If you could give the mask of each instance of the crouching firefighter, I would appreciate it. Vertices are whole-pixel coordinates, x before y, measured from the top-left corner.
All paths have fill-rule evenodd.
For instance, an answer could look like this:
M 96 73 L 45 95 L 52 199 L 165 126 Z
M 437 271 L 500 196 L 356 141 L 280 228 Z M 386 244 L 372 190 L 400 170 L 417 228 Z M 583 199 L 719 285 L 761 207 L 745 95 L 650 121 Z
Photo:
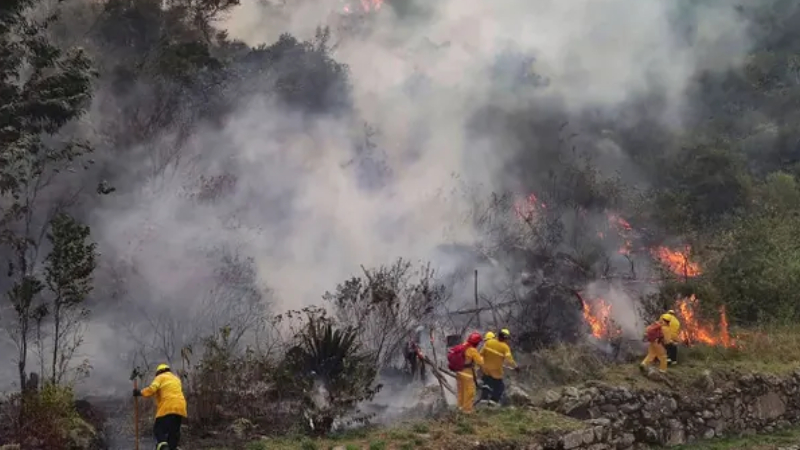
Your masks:
M 482 367 L 484 362 L 482 357 L 477 349 L 478 345 L 482 342 L 482 338 L 479 333 L 475 332 L 470 334 L 465 342 L 449 349 L 448 354 L 448 368 L 456 374 L 457 392 L 457 401 L 459 410 L 465 413 L 469 413 L 473 412 L 474 400 L 477 384 L 475 366 Z
M 162 364 L 157 367 L 155 378 L 149 386 L 141 390 L 134 389 L 132 396 L 155 397 L 156 409 L 154 428 L 154 433 L 156 441 L 156 450 L 177 450 L 180 439 L 180 431 L 182 419 L 187 417 L 186 401 L 182 389 L 182 384 L 180 378 L 172 373 L 170 367 L 166 364 Z

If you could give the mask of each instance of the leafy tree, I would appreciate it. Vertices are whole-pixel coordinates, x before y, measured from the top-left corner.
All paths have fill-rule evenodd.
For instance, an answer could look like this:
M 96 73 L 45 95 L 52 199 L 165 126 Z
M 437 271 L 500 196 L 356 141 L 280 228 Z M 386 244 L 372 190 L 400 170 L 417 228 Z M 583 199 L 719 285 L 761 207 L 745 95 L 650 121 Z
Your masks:
M 92 289 L 93 273 L 96 266 L 96 244 L 89 241 L 90 228 L 79 223 L 69 215 L 60 214 L 51 221 L 48 237 L 52 248 L 45 261 L 45 278 L 47 286 L 54 296 L 52 302 L 53 330 L 52 367 L 51 374 L 53 384 L 59 383 L 67 370 L 67 366 L 82 338 L 78 333 L 78 329 L 89 313 L 83 306 L 84 302 Z M 70 333 L 77 333 L 73 342 L 64 342 Z
M 47 40 L 45 30 L 52 18 L 44 22 L 36 22 L 29 13 L 39 3 L 33 0 L 14 0 L 0 4 L 0 97 L 5 102 L 0 112 L 0 244 L 9 252 L 7 274 L 12 286 L 6 294 L 13 307 L 17 324 L 11 332 L 18 347 L 18 367 L 20 385 L 24 387 L 29 336 L 36 298 L 45 286 L 36 276 L 39 250 L 48 224 L 35 214 L 40 196 L 69 164 L 90 149 L 86 144 L 72 140 L 59 140 L 59 132 L 64 125 L 80 116 L 90 99 L 93 74 L 89 60 L 81 49 L 63 51 Z

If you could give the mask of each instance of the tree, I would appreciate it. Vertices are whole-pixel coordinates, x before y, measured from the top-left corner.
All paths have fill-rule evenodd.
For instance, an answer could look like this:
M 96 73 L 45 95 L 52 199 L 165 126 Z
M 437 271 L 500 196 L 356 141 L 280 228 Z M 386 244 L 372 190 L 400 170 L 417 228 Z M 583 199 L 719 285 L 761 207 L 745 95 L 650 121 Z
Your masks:
M 91 97 L 92 72 L 90 61 L 81 50 L 62 51 L 47 40 L 44 31 L 53 18 L 43 22 L 32 19 L 30 12 L 39 3 L 34 0 L 11 0 L 0 4 L 0 96 L 4 103 L 0 110 L 0 216 L 0 248 L 8 250 L 7 273 L 11 286 L 6 294 L 16 315 L 16 325 L 12 330 L 12 336 L 18 348 L 18 369 L 21 387 L 25 385 L 28 344 L 36 298 L 45 286 L 36 276 L 39 251 L 49 220 L 42 220 L 34 214 L 45 189 L 52 186 L 56 177 L 76 159 L 90 149 L 84 142 L 58 139 L 63 126 L 80 116 Z M 64 204 L 52 208 L 60 209 Z
M 45 261 L 45 275 L 46 285 L 53 294 L 52 307 L 53 330 L 52 369 L 51 375 L 53 384 L 59 383 L 67 370 L 67 366 L 82 338 L 78 335 L 73 342 L 63 342 L 71 332 L 79 333 L 78 329 L 89 313 L 82 305 L 92 289 L 92 275 L 96 266 L 96 243 L 88 241 L 91 229 L 65 214 L 60 214 L 51 221 L 50 230 L 47 237 L 53 247 Z
M 341 323 L 358 328 L 367 348 L 376 355 L 378 362 L 384 367 L 398 359 L 411 330 L 423 323 L 432 319 L 434 313 L 444 305 L 447 299 L 444 286 L 437 282 L 434 271 L 428 266 L 424 266 L 418 271 L 413 270 L 410 263 L 400 258 L 394 264 L 373 269 L 362 268 L 364 276 L 354 277 L 337 286 L 335 292 L 326 292 L 323 299 L 333 305 L 337 320 Z

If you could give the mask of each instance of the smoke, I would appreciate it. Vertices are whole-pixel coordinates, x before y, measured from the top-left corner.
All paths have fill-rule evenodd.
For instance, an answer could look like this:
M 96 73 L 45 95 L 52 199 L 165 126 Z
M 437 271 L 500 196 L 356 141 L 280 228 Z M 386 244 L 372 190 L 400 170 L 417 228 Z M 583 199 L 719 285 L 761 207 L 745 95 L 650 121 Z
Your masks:
M 208 318 L 208 305 L 219 301 L 217 276 L 220 270 L 220 253 L 254 262 L 253 284 L 266 293 L 262 299 L 276 312 L 317 303 L 323 293 L 364 267 L 391 263 L 397 256 L 428 261 L 446 244 L 472 246 L 482 238 L 469 219 L 473 203 L 464 186 L 481 196 L 522 183 L 510 177 L 507 167 L 521 149 L 537 153 L 537 143 L 509 143 L 506 136 L 476 133 L 471 121 L 488 106 L 510 113 L 537 105 L 556 105 L 570 115 L 617 111 L 633 100 L 654 95 L 664 100 L 655 114 L 668 125 L 679 126 L 689 103 L 685 93 L 694 76 L 704 70 L 722 71 L 739 66 L 748 48 L 747 25 L 727 3 L 650 0 L 444 0 L 422 4 L 389 2 L 353 30 L 354 16 L 342 18 L 343 4 L 337 1 L 294 1 L 282 5 L 246 0 L 219 26 L 250 45 L 273 42 L 283 31 L 308 40 L 319 25 L 332 25 L 336 59 L 350 66 L 354 114 L 307 117 L 282 107 L 265 93 L 237 106 L 223 125 L 195 130 L 168 171 L 157 171 L 153 162 L 144 158 L 128 161 L 130 174 L 117 192 L 92 209 L 88 218 L 103 255 L 97 296 L 106 296 L 90 327 L 84 351 L 93 363 L 96 380 L 125 388 L 130 354 L 139 344 L 119 324 L 128 324 L 138 337 L 154 331 L 134 326 L 156 316 L 170 316 L 174 323 L 193 321 L 175 339 L 179 341 L 208 331 L 228 316 Z M 234 180 L 219 199 L 209 202 L 198 201 L 200 177 L 227 177 Z M 381 170 L 359 163 L 354 149 L 364 145 L 364 122 L 378 131 L 371 139 Z M 173 144 L 175 135 L 163 135 L 128 154 L 141 155 Z M 522 76 L 538 75 L 538 83 L 503 83 L 503 71 L 518 70 L 522 63 Z M 616 162 L 625 158 L 617 143 L 608 137 L 595 143 Z M 458 258 L 443 258 L 445 273 L 459 266 Z M 126 280 L 122 289 L 110 285 L 117 274 Z M 99 109 L 87 121 L 101 123 Z M 418 15 L 398 13 L 416 8 Z M 161 351 L 159 358 L 177 357 Z

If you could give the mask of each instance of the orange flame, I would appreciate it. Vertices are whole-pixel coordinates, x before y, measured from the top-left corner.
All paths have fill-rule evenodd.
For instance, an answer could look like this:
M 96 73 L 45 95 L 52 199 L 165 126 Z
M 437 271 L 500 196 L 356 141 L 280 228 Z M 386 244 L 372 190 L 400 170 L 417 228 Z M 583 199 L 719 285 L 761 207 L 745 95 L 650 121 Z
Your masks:
M 383 6 L 384 0 L 359 0 L 358 4 L 362 12 L 371 12 L 379 10 Z M 343 11 L 348 14 L 354 12 L 354 9 L 351 4 L 349 4 L 344 6 Z
M 591 304 L 583 300 L 582 303 L 584 319 L 589 326 L 593 336 L 599 339 L 607 339 L 621 335 L 621 330 L 613 320 L 611 316 L 612 306 L 601 298 L 593 300 Z
M 702 273 L 698 264 L 690 261 L 688 257 L 692 249 L 687 245 L 682 251 L 675 251 L 663 246 L 660 246 L 652 251 L 653 255 L 676 275 L 687 277 L 696 277 Z
M 608 222 L 610 226 L 616 229 L 618 235 L 623 239 L 623 243 L 618 250 L 618 253 L 624 255 L 630 255 L 632 251 L 633 246 L 630 238 L 630 234 L 633 230 L 629 222 L 618 215 L 613 213 L 607 213 Z
M 534 219 L 538 210 L 547 208 L 546 204 L 538 199 L 539 198 L 533 193 L 523 200 L 515 202 L 514 209 L 518 217 L 526 221 L 530 221 Z
M 736 347 L 736 342 L 730 336 L 726 311 L 724 305 L 720 309 L 720 319 L 718 328 L 701 323 L 696 313 L 698 305 L 698 299 L 692 294 L 689 298 L 679 300 L 676 305 L 682 322 L 680 337 L 686 344 L 699 343 L 714 346 L 721 346 L 727 348 Z

